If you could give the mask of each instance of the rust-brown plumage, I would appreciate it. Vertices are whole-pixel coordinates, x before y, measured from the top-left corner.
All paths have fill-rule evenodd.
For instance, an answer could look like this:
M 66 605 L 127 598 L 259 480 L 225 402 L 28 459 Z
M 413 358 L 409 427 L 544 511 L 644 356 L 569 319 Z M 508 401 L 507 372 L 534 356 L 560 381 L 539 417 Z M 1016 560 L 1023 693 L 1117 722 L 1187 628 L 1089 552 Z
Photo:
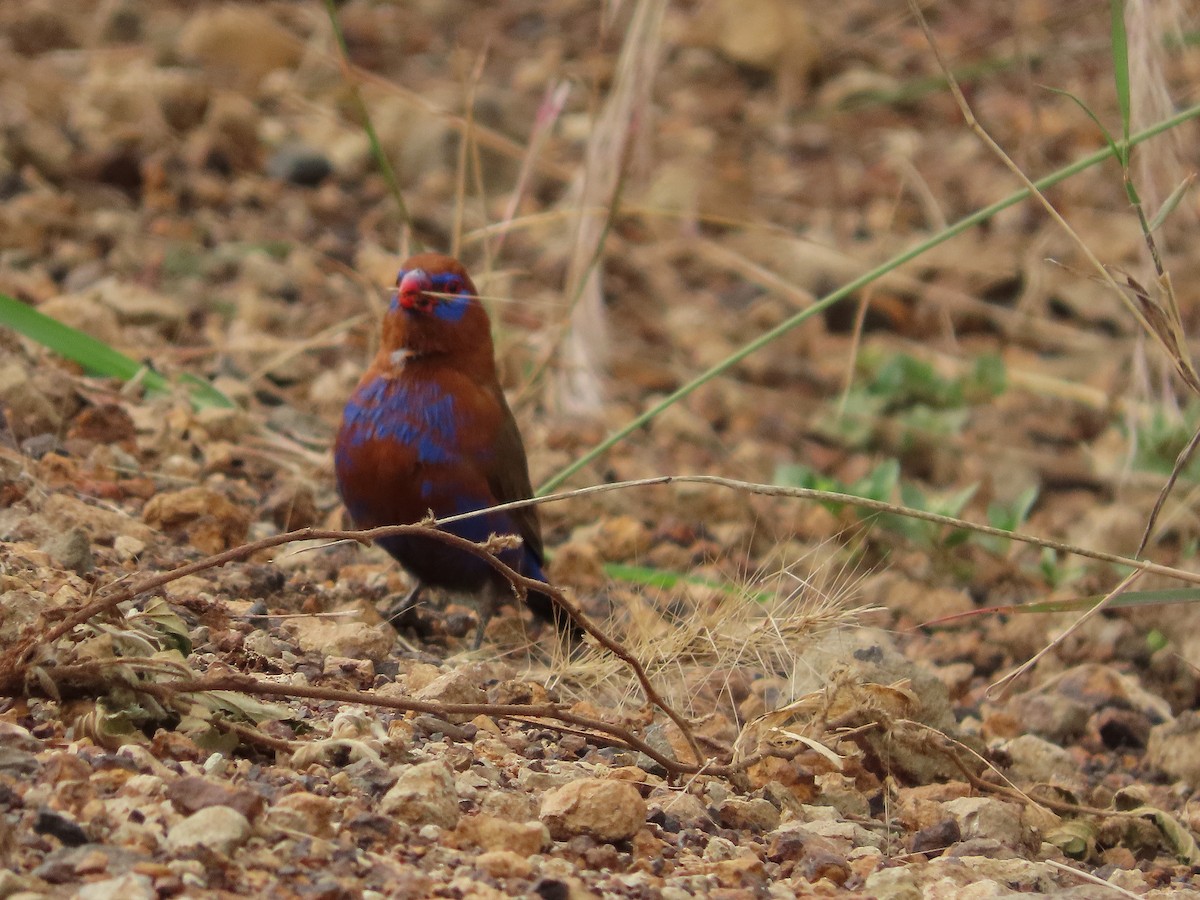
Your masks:
M 339 491 L 354 523 L 362 528 L 419 522 L 431 511 L 440 518 L 530 497 L 532 492 L 523 442 L 497 378 L 490 322 L 469 276 L 458 260 L 438 254 L 421 254 L 406 260 L 398 277 L 396 293 L 383 320 L 381 348 L 347 404 L 335 447 L 335 463 Z M 397 537 L 379 541 L 418 581 L 414 594 L 423 584 L 472 593 L 487 591 L 490 602 L 508 583 L 481 560 L 427 537 Z M 542 534 L 535 506 L 478 516 L 447 526 L 446 530 L 478 542 L 494 534 L 518 534 L 523 545 L 500 553 L 500 558 L 518 572 L 544 582 Z M 541 619 L 555 620 L 555 608 L 548 596 L 531 592 L 527 604 Z

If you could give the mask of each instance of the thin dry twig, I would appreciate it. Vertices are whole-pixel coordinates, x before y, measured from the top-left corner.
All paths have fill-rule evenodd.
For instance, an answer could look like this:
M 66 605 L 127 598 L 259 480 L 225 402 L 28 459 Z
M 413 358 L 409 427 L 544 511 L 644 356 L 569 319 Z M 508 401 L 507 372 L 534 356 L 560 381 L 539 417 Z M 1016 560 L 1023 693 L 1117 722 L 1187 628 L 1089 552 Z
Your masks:
M 518 598 L 531 589 L 546 594 L 599 643 L 631 667 L 649 702 L 661 709 L 681 729 L 699 764 L 705 758 L 687 721 L 658 693 L 640 662 L 620 644 L 599 628 L 557 588 L 514 572 L 482 546 L 436 528 L 478 515 L 616 490 L 677 483 L 708 484 L 760 495 L 838 502 L 880 512 L 894 513 L 959 529 L 967 529 L 1085 557 L 1200 584 L 1200 575 L 1153 563 L 978 524 L 956 518 L 848 495 L 810 489 L 751 483 L 716 476 L 694 475 L 690 476 L 664 476 L 586 487 L 538 498 L 529 499 L 415 525 L 386 526 L 362 531 L 303 529 L 261 539 L 168 571 L 106 588 L 99 596 L 45 631 L 30 627 L 15 643 L 0 664 L 0 694 L 11 694 L 19 689 L 38 649 L 54 642 L 79 625 L 139 595 L 152 591 L 180 578 L 250 557 L 261 551 L 292 542 L 317 540 L 369 542 L 385 536 L 418 535 L 435 538 L 483 559 L 510 582 Z
M 1126 592 L 1145 572 L 1135 571 L 1122 580 L 1116 587 L 1097 603 L 1086 611 L 1058 636 L 1029 659 L 989 686 L 986 693 L 998 699 L 1006 698 L 1010 685 L 1034 667 L 1038 662 L 1080 628 L 1107 607 L 1118 597 Z
M 446 703 L 394 697 L 384 697 L 372 692 L 269 683 L 244 675 L 220 675 L 211 677 L 155 683 L 145 683 L 132 686 L 162 699 L 174 694 L 229 691 L 260 696 L 299 698 L 338 703 L 352 703 L 366 706 L 429 714 L 443 718 L 463 715 L 472 716 L 482 715 L 499 718 L 546 720 L 535 724 L 553 727 L 556 720 L 620 741 L 625 747 L 645 754 L 670 772 L 681 774 L 696 772 L 705 764 L 702 760 L 693 765 L 677 761 L 659 751 L 625 727 L 573 713 L 555 704 Z M 730 767 L 717 767 L 723 774 Z
M 380 537 L 411 534 L 436 535 L 451 542 L 455 536 L 431 529 L 483 515 L 613 491 L 676 484 L 706 484 L 759 495 L 841 503 L 862 509 L 905 516 L 957 529 L 968 530 L 1177 579 L 1187 583 L 1200 584 L 1200 574 L 1152 562 L 1091 549 L 1051 539 L 998 528 L 940 514 L 847 494 L 806 488 L 764 484 L 708 475 L 664 475 L 589 486 L 512 502 L 415 525 L 383 526 L 365 531 L 306 529 L 276 535 L 234 548 L 165 573 L 159 573 L 97 600 L 68 617 L 45 636 L 44 641 L 53 641 L 88 619 L 133 597 L 162 586 L 176 579 L 247 558 L 255 553 L 291 542 L 321 540 L 338 541 L 347 540 L 368 544 Z M 0 685 L 7 670 L 27 649 L 18 642 L 19 652 L 9 655 L 7 663 L 0 664 Z M 529 579 L 522 579 L 541 591 L 548 587 L 544 583 Z M 479 552 L 478 545 L 465 540 L 469 552 Z M 503 575 L 506 567 L 497 560 L 494 564 Z
M 579 626 L 590 634 L 604 647 L 628 665 L 635 674 L 648 701 L 663 711 L 679 728 L 687 740 L 698 764 L 703 762 L 704 756 L 687 721 L 655 688 L 642 664 L 625 648 L 601 629 L 558 589 L 553 586 L 517 573 L 498 559 L 488 547 L 437 529 L 437 522 L 432 519 L 425 523 L 414 525 L 387 526 L 363 531 L 348 531 L 307 529 L 274 536 L 239 546 L 196 562 L 116 588 L 84 606 L 42 634 L 34 625 L 15 642 L 14 650 L 0 666 L 0 694 L 9 693 L 25 681 L 24 674 L 38 648 L 49 645 L 76 627 L 130 599 L 188 575 L 245 559 L 262 550 L 299 540 L 353 540 L 365 543 L 385 536 L 418 535 L 434 538 L 482 559 L 509 581 L 516 596 L 521 600 L 530 589 L 545 594 Z
M 1015 802 L 1040 806 L 1053 812 L 1071 815 L 1084 815 L 1102 818 L 1112 817 L 1138 819 L 1144 818 L 1144 814 L 1135 810 L 1104 809 L 1067 802 L 1048 797 L 1032 798 L 1020 790 L 991 782 L 974 772 L 951 746 L 937 745 L 937 749 L 951 761 L 973 788 L 982 792 L 994 794 Z
M 590 486 L 509 503 L 483 510 L 448 517 L 438 521 L 442 526 L 489 512 L 502 511 L 612 491 L 651 486 L 677 484 L 707 484 L 758 495 L 832 502 L 877 512 L 894 514 L 950 527 L 1003 538 L 1082 557 L 1132 568 L 1177 579 L 1186 583 L 1200 584 L 1200 574 L 1152 562 L 1091 549 L 1052 539 L 994 527 L 940 514 L 847 494 L 814 489 L 749 482 L 712 475 L 665 475 Z
M 1044 861 L 1047 865 L 1101 887 L 1109 889 L 1120 896 L 1140 900 L 1139 895 L 1090 873 L 1056 860 L 1050 859 Z

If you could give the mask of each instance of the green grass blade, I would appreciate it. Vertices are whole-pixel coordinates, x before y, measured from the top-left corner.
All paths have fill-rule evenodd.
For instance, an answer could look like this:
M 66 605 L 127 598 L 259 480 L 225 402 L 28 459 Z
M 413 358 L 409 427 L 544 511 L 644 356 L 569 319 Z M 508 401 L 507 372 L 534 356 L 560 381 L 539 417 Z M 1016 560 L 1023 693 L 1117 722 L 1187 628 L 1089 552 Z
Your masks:
M 1027 614 L 1054 614 L 1082 612 L 1091 609 L 1105 599 L 1103 593 L 1048 601 L 985 607 L 950 615 L 921 623 L 920 628 L 950 625 L 981 616 Z M 1109 601 L 1106 609 L 1132 608 L 1173 604 L 1200 602 L 1200 591 L 1195 588 L 1182 588 L 1123 593 Z
M 1129 141 L 1131 114 L 1131 98 L 1129 68 L 1128 39 L 1124 20 L 1125 4 L 1124 0 L 1110 0 L 1111 34 L 1111 46 L 1117 101 L 1121 116 L 1125 143 Z
M 1148 230 L 1152 233 L 1157 230 L 1174 211 L 1194 182 L 1196 178 L 1194 173 L 1188 175 L 1172 192 L 1164 202 L 1159 211 L 1148 224 Z
M 356 83 L 347 78 L 350 94 L 361 120 L 361 124 L 367 137 L 371 151 L 380 172 L 385 180 L 396 204 L 402 221 L 407 226 L 412 250 L 418 253 L 423 249 L 405 202 L 394 170 L 383 148 L 370 116 L 369 111 Z M 339 51 L 344 73 L 348 73 L 349 65 L 349 52 L 337 13 L 337 6 L 333 0 L 326 0 L 326 9 Z
M 902 265 L 1029 197 L 1030 191 L 1023 189 L 960 220 L 881 265 L 874 268 L 822 298 L 806 309 L 794 315 L 714 365 L 623 426 L 542 484 L 535 493 L 540 496 L 552 491 L 607 450 L 648 423 L 663 411 L 752 354 L 816 315 Z M 1118 152 L 1128 152 L 1128 148 L 1200 116 L 1200 103 L 1135 134 L 1118 146 Z M 1110 157 L 1114 150 L 1105 147 L 1033 183 L 1038 190 L 1044 190 Z
M 1042 87 L 1051 93 L 1069 98 L 1089 117 L 1101 132 L 1113 155 L 1120 163 L 1123 169 L 1128 165 L 1128 143 L 1126 142 L 1123 149 L 1091 108 L 1079 97 L 1068 91 L 1048 86 Z
M 147 366 L 88 335 L 47 316 L 9 296 L 0 293 L 0 326 L 6 326 L 39 343 L 58 354 L 82 365 L 88 373 L 127 381 L 137 378 L 151 392 L 169 393 L 172 385 L 167 379 Z M 191 375 L 183 375 L 180 379 L 186 386 L 192 403 L 197 409 L 210 407 L 231 408 L 236 404 L 204 380 Z
M 1133 608 L 1138 607 L 1200 602 L 1200 591 L 1195 588 L 1182 588 L 1132 592 L 1126 592 L 1110 601 L 1106 609 Z M 1082 611 L 1091 608 L 1104 599 L 1104 595 L 1092 595 L 1084 597 L 1070 598 L 1053 601 L 1046 601 L 999 608 L 1006 612 L 1023 613 L 1052 613 Z

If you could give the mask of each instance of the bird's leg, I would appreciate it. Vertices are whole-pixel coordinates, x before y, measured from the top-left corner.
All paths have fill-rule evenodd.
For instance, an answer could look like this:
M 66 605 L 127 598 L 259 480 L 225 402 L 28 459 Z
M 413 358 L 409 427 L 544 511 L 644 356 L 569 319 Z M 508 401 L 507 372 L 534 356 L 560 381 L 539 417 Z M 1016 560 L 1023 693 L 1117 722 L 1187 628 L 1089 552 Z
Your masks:
M 480 600 L 478 610 L 478 623 L 472 649 L 477 651 L 480 647 L 485 633 L 486 627 L 494 615 L 498 605 L 498 587 L 489 580 L 480 594 Z
M 425 588 L 424 582 L 417 580 L 409 592 L 401 599 L 390 606 L 384 616 L 385 620 L 398 632 L 404 616 L 417 605 Z

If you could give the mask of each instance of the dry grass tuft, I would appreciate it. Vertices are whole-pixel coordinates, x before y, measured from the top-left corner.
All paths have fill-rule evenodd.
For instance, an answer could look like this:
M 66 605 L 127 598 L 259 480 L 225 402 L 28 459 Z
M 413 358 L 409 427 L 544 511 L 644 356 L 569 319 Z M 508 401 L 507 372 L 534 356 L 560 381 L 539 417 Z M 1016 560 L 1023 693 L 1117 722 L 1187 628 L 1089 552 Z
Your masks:
M 690 717 L 710 713 L 719 705 L 735 717 L 753 682 L 769 679 L 770 704 L 783 704 L 822 684 L 825 674 L 810 659 L 835 630 L 855 624 L 862 609 L 852 605 L 860 576 L 822 563 L 807 568 L 802 561 L 759 572 L 731 590 L 715 587 L 681 586 L 669 600 L 673 615 L 666 615 L 646 596 L 630 592 L 621 599 L 620 611 L 602 626 L 640 660 L 656 687 L 671 704 Z M 626 665 L 591 644 L 571 659 L 557 658 L 550 668 L 565 698 L 627 707 L 643 702 L 637 683 Z

